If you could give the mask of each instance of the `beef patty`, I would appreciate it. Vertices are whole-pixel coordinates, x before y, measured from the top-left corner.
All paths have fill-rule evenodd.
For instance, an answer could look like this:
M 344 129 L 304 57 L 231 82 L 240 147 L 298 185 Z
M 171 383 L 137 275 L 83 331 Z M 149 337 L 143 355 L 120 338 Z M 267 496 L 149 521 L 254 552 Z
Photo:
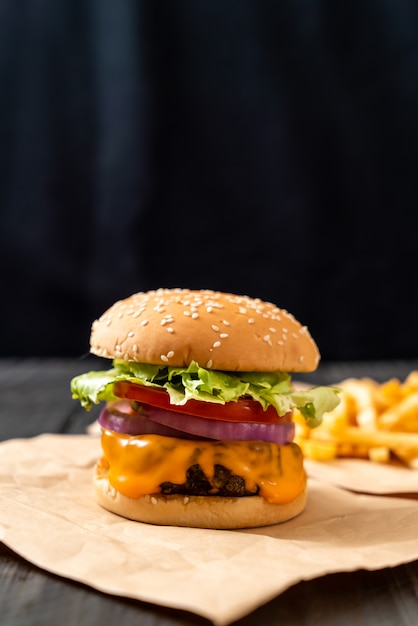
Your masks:
M 214 467 L 214 475 L 212 479 L 208 478 L 199 464 L 193 464 L 187 469 L 185 482 L 181 484 L 177 484 L 167 481 L 160 484 L 161 494 L 200 495 L 209 496 L 211 495 L 235 497 L 252 496 L 257 495 L 259 489 L 257 485 L 253 491 L 248 491 L 245 487 L 245 482 L 243 478 L 234 474 L 228 469 L 222 465 L 216 464 Z

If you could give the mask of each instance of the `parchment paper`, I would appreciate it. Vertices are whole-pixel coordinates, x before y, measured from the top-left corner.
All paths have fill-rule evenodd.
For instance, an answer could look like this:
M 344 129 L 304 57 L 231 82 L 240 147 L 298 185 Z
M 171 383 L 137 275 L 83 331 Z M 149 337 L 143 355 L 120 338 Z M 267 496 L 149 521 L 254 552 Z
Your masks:
M 326 483 L 361 493 L 376 494 L 409 494 L 418 496 L 418 471 L 399 464 L 391 464 L 377 463 L 363 459 L 340 458 L 331 461 L 321 462 L 305 459 L 305 468 L 310 476 Z
M 221 531 L 153 526 L 125 520 L 102 509 L 95 503 L 91 482 L 92 470 L 100 451 L 100 440 L 89 436 L 43 435 L 33 439 L 8 441 L 0 444 L 0 536 L 11 549 L 45 570 L 79 581 L 110 594 L 125 596 L 161 605 L 188 610 L 212 620 L 216 625 L 223 626 L 245 615 L 299 581 L 338 571 L 351 571 L 359 568 L 376 569 L 418 559 L 418 502 L 410 499 L 355 494 L 310 477 L 308 503 L 305 511 L 295 519 L 281 525 L 242 531 Z

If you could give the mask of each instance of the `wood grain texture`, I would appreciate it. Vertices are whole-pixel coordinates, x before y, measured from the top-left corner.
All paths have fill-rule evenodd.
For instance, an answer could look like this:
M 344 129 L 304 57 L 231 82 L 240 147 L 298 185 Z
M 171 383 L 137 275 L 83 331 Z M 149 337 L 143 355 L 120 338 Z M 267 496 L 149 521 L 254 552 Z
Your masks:
M 332 575 L 295 585 L 275 599 L 237 622 L 235 626 L 310 626 L 315 623 L 324 626 L 350 626 L 354 623 L 370 626 L 416 625 L 418 612 L 418 562 L 375 572 L 362 571 Z M 106 595 L 85 586 L 47 573 L 31 565 L 0 543 L 0 626 L 54 626 L 109 625 L 126 626 L 136 624 L 143 626 L 202 626 L 210 623 L 205 619 L 182 612 Z M 87 359 L 82 361 L 68 360 L 10 359 L 0 361 L 0 440 L 17 437 L 31 437 L 43 432 L 62 433 L 83 433 L 89 423 L 95 419 L 97 412 L 86 413 L 70 396 L 69 383 L 71 377 L 89 369 L 101 367 L 101 363 Z M 334 383 L 348 376 L 372 375 L 380 381 L 393 376 L 405 377 L 411 369 L 418 369 L 418 362 L 395 363 L 322 364 L 317 373 L 308 377 L 310 382 L 323 384 Z

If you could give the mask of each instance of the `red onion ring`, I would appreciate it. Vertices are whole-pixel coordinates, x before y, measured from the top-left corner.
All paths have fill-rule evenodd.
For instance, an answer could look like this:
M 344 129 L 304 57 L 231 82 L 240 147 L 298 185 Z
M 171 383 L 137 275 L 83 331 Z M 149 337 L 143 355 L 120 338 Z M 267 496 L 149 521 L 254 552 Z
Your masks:
M 134 413 L 130 406 L 127 409 L 127 404 L 115 402 L 109 405 L 102 410 L 98 421 L 103 428 L 130 435 L 153 434 L 184 438 L 201 438 L 217 440 L 254 441 L 262 441 L 285 445 L 293 440 L 295 433 L 295 426 L 293 422 L 281 424 L 269 424 L 254 422 L 228 422 L 221 420 L 197 417 L 163 409 L 144 404 L 139 405 L 140 413 Z
M 215 440 L 262 441 L 283 445 L 292 441 L 295 434 L 295 426 L 293 422 L 281 424 L 269 424 L 254 422 L 230 422 L 187 415 L 169 411 L 148 405 L 142 405 L 142 413 L 150 420 L 186 433 Z
M 148 419 L 143 415 L 129 413 L 119 409 L 115 406 L 108 406 L 103 408 L 98 418 L 99 425 L 105 429 L 111 430 L 117 433 L 135 436 L 145 434 L 155 434 L 165 436 L 192 439 L 192 437 L 183 432 L 160 424 Z

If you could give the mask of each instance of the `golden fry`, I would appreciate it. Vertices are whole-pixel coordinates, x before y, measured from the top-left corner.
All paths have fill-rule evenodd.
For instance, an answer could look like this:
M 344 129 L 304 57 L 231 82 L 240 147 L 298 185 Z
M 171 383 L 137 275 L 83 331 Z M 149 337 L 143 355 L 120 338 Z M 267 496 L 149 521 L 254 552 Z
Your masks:
M 405 381 L 403 386 L 405 395 L 418 391 L 418 371 L 412 371 L 408 376 Z
M 366 428 L 373 428 L 377 421 L 377 412 L 375 399 L 376 395 L 375 383 L 369 379 L 358 380 L 354 379 L 348 379 L 340 386 L 347 397 L 351 399 L 355 414 L 350 417 L 358 424 Z
M 401 401 L 404 397 L 404 389 L 399 379 L 394 378 L 380 385 L 380 401 L 381 409 L 384 410 L 393 405 Z
M 395 377 L 381 384 L 369 378 L 358 379 L 352 378 L 344 380 L 339 386 L 341 390 L 341 402 L 334 410 L 324 415 L 322 424 L 314 429 L 308 428 L 299 413 L 295 411 L 296 431 L 296 442 L 300 445 L 305 456 L 320 461 L 326 461 L 339 457 L 366 458 L 379 463 L 387 463 L 396 458 L 412 469 L 418 469 L 418 371 L 412 371 L 403 383 Z
M 369 447 L 386 446 L 390 449 L 404 450 L 415 449 L 418 453 L 418 434 L 413 434 L 401 432 L 373 431 L 366 430 L 358 427 L 350 427 L 336 436 L 337 441 L 346 442 L 363 445 Z
M 305 439 L 301 444 L 301 448 L 304 455 L 308 458 L 313 459 L 319 461 L 328 461 L 333 459 L 337 457 L 337 444 L 334 442 L 330 442 L 311 439 Z
M 401 400 L 398 404 L 389 408 L 379 416 L 379 427 L 386 430 L 395 431 L 402 431 L 414 433 L 418 433 L 418 392 L 415 392 Z
M 370 460 L 376 463 L 388 463 L 391 459 L 391 453 L 388 447 L 381 446 L 379 447 L 373 447 L 368 450 L 368 455 Z

